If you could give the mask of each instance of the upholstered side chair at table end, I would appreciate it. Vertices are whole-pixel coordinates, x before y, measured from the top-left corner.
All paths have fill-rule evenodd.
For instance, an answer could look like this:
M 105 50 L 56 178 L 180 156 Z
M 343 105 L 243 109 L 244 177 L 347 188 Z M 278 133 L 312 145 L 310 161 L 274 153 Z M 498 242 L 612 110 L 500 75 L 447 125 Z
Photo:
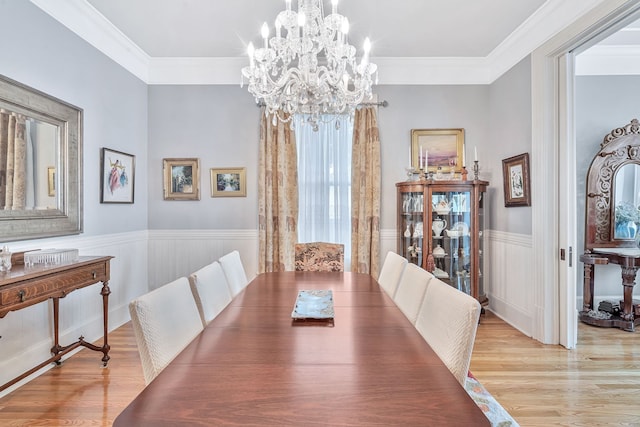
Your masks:
M 299 243 L 295 244 L 295 271 L 301 271 L 339 272 L 344 272 L 344 244 L 320 242 L 311 242 L 309 243 Z

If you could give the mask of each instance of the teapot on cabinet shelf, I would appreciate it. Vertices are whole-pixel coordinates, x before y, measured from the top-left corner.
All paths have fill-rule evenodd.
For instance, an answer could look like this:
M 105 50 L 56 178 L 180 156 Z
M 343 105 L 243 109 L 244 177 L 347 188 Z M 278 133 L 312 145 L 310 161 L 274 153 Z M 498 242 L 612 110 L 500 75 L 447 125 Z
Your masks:
M 448 214 L 451 210 L 451 208 L 449 202 L 445 199 L 441 199 L 438 203 L 434 205 L 434 209 L 436 213 L 440 215 L 444 215 Z

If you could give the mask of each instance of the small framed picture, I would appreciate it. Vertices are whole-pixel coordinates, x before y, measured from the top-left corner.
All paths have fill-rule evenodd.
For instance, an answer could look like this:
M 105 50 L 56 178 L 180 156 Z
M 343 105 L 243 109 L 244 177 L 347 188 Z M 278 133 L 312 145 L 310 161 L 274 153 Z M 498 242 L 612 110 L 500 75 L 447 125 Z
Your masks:
M 530 189 L 529 160 L 529 153 L 525 153 L 502 160 L 503 168 L 504 194 L 504 199 L 505 207 L 524 206 L 531 206 Z
M 47 169 L 48 175 L 47 173 L 48 179 L 48 196 L 51 197 L 55 197 L 56 180 L 55 173 L 55 167 L 48 167 Z
M 125 153 L 107 148 L 101 148 L 101 203 L 134 203 L 135 156 L 130 154 Z
M 246 197 L 246 168 L 213 168 L 210 169 L 211 191 L 211 197 Z
M 164 194 L 164 200 L 200 200 L 200 184 L 199 158 L 163 158 Z
M 412 129 L 411 133 L 412 137 L 411 150 L 411 166 L 417 171 L 422 170 L 436 172 L 440 169 L 444 173 L 450 172 L 461 173 L 464 165 L 464 129 L 458 128 L 456 129 Z

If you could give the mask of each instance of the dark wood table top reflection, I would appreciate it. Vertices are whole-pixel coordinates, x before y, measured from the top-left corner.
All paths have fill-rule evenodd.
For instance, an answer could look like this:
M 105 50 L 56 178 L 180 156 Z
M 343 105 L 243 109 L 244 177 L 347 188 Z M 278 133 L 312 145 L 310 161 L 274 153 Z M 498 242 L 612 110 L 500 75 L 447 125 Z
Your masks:
M 348 425 L 458 425 L 463 426 L 490 425 L 485 416 L 411 324 L 371 276 L 357 273 L 320 273 L 285 272 L 259 274 L 205 330 L 115 419 L 114 426 L 223 425 L 329 425 L 333 426 Z M 333 323 L 293 321 L 291 317 L 298 290 L 330 289 L 333 293 L 335 315 Z

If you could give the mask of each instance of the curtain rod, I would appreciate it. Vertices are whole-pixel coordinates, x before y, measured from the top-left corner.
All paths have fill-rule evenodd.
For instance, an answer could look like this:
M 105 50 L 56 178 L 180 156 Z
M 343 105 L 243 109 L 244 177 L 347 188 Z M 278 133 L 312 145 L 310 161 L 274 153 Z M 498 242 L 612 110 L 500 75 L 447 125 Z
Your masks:
M 388 106 L 389 105 L 388 101 L 384 100 L 383 101 L 371 102 L 364 102 L 357 105 L 360 106 L 379 106 L 384 108 Z M 256 103 L 256 106 L 261 107 L 265 106 L 266 105 L 263 101 L 259 101 L 261 102 Z

